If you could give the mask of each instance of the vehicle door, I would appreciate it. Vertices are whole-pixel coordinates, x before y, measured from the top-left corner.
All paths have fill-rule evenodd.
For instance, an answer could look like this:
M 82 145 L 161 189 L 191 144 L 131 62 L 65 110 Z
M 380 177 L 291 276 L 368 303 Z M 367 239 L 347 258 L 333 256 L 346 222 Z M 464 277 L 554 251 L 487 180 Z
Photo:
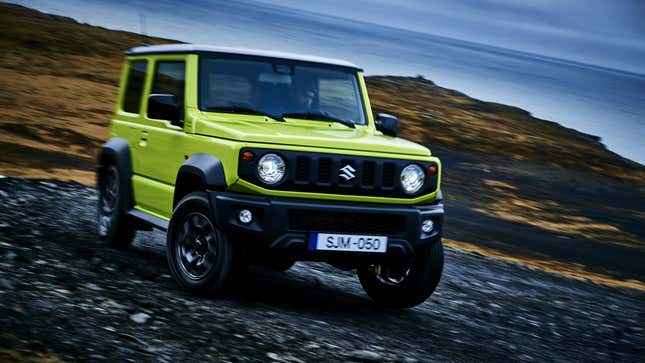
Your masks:
M 171 216 L 175 180 L 180 166 L 185 160 L 185 154 L 187 138 L 183 125 L 183 119 L 185 114 L 186 74 L 186 55 L 156 56 L 148 70 L 149 80 L 146 84 L 144 95 L 140 134 L 136 146 L 138 159 L 137 171 L 133 181 L 135 188 L 135 197 L 138 207 L 150 213 L 167 218 Z M 173 95 L 179 110 L 181 123 L 174 123 L 169 120 L 155 118 L 150 115 L 150 95 Z
M 131 158 L 133 175 L 137 174 L 139 170 L 138 155 L 136 146 L 142 129 L 141 125 L 142 115 L 143 94 L 146 82 L 146 77 L 149 61 L 144 58 L 138 58 L 136 59 L 129 59 L 125 62 L 118 101 L 115 113 L 110 130 L 110 136 L 124 139 L 129 143 Z

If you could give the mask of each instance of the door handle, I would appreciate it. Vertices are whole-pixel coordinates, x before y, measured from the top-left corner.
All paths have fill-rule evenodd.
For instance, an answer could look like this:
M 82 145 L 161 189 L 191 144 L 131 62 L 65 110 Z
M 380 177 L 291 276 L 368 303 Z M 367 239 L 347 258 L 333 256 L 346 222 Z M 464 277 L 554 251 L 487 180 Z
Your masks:
M 142 131 L 139 140 L 138 145 L 141 147 L 147 147 L 148 135 L 147 131 Z

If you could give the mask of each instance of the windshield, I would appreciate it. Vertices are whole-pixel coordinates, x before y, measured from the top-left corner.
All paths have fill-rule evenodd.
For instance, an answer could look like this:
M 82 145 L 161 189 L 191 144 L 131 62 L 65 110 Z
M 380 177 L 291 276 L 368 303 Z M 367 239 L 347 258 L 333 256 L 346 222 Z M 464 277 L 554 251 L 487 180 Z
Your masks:
M 278 60 L 255 60 L 220 58 L 202 58 L 200 65 L 200 109 L 207 111 L 226 112 L 248 114 L 263 114 L 278 119 L 285 117 L 326 121 L 337 121 L 351 126 L 365 124 L 365 114 L 360 94 L 356 72 L 352 70 L 295 63 Z

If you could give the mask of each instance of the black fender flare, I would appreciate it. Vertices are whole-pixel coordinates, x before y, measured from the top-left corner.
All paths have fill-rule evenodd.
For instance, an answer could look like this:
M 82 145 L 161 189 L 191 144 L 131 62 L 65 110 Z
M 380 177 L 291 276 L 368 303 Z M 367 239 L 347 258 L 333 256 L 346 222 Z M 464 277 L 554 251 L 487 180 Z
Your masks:
M 97 187 L 98 185 L 98 178 L 104 166 L 114 163 L 119 171 L 120 184 L 122 188 L 124 198 L 126 202 L 124 206 L 125 210 L 131 210 L 134 206 L 134 201 L 132 185 L 132 165 L 130 148 L 128 143 L 125 139 L 119 138 L 113 138 L 101 146 L 97 160 L 98 164 L 97 177 Z
M 204 153 L 195 153 L 182 164 L 178 171 L 175 184 L 175 189 L 173 201 L 173 206 L 176 206 L 183 196 L 197 189 L 206 190 L 224 190 L 227 186 L 223 163 L 216 157 L 212 155 Z

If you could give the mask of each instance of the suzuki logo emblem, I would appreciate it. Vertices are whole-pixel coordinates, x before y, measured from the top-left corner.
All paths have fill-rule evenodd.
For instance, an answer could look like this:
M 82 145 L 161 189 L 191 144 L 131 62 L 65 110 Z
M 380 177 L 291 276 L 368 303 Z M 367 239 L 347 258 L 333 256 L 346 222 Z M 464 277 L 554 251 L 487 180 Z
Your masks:
M 349 164 L 341 168 L 338 175 L 346 181 L 349 181 L 357 176 L 353 173 L 357 171 Z

